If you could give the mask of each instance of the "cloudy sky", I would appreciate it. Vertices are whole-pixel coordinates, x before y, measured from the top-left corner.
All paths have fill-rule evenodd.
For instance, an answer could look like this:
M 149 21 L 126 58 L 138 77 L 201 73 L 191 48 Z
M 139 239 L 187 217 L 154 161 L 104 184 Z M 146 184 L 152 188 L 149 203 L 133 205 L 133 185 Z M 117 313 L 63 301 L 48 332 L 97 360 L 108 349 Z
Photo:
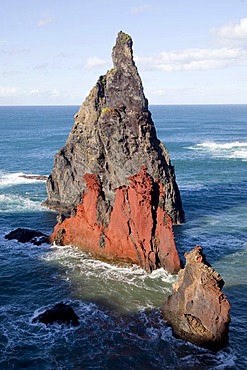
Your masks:
M 0 105 L 62 105 L 81 104 L 100 75 L 112 67 L 111 52 L 118 32 L 122 30 L 132 36 L 134 44 L 134 57 L 142 79 L 145 92 L 150 104 L 229 104 L 234 103 L 247 104 L 247 0 L 84 0 L 0 0 Z

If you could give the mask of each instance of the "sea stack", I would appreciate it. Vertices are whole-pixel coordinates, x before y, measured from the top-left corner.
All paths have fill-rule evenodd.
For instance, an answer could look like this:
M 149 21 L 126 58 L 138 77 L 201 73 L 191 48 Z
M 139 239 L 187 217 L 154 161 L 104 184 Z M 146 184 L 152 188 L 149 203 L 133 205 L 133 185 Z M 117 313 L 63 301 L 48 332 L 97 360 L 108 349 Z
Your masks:
M 142 83 L 133 59 L 132 40 L 129 35 L 119 31 L 112 53 L 113 68 L 100 77 L 76 115 L 74 125 L 65 145 L 56 155 L 53 170 L 47 181 L 47 189 L 48 197 L 44 205 L 59 211 L 70 213 L 72 217 L 60 220 L 50 239 L 60 244 L 73 244 L 96 256 L 138 263 L 148 271 L 162 266 L 172 273 L 176 273 L 180 268 L 180 262 L 174 241 L 172 225 L 180 223 L 185 219 L 179 191 L 175 178 L 174 169 L 170 162 L 168 152 L 158 138 L 148 107 L 148 102 L 144 95 Z
M 213 351 L 218 351 L 227 344 L 230 319 L 230 304 L 221 290 L 224 284 L 222 277 L 210 266 L 202 252 L 202 247 L 197 246 L 192 250 L 185 254 L 186 262 L 185 268 L 179 271 L 177 280 L 173 285 L 173 292 L 164 303 L 163 310 L 163 314 L 165 319 L 172 327 L 174 335 L 202 347 L 207 348 Z

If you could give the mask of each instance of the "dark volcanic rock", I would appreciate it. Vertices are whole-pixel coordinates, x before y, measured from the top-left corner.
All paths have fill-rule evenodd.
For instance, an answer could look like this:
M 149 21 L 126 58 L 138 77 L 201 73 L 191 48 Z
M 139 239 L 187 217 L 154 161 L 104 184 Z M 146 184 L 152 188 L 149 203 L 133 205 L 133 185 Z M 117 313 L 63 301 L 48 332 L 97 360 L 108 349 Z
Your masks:
M 44 243 L 48 243 L 48 236 L 39 231 L 23 228 L 18 228 L 8 233 L 10 234 L 5 235 L 5 239 L 11 240 L 15 239 L 19 242 L 24 243 L 30 242 L 36 245 L 40 245 Z
M 33 319 L 33 322 L 41 322 L 45 324 L 46 325 L 50 325 L 56 323 L 62 325 L 60 324 L 65 324 L 74 326 L 78 326 L 79 324 L 79 318 L 74 311 L 69 305 L 62 303 L 58 303 L 51 309 L 49 309 L 44 312 Z
M 221 290 L 224 284 L 223 279 L 207 262 L 200 246 L 196 246 L 193 250 L 186 254 L 186 267 L 178 272 L 178 279 L 173 285 L 173 292 L 164 303 L 163 312 L 164 317 L 172 327 L 174 334 L 179 337 L 202 347 L 208 348 L 216 352 L 227 344 L 228 338 L 228 334 L 230 319 L 230 305 L 225 296 Z
M 104 221 L 105 226 L 109 223 L 111 211 L 115 200 L 115 189 L 129 184 L 128 178 L 138 173 L 142 165 L 146 166 L 149 174 L 155 179 L 159 180 L 163 188 L 163 202 L 165 211 L 169 214 L 174 223 L 181 223 L 184 218 L 180 195 L 175 179 L 174 169 L 170 162 L 169 155 L 163 144 L 158 140 L 153 122 L 148 107 L 148 102 L 144 95 L 142 83 L 133 59 L 132 40 L 130 36 L 120 31 L 117 37 L 116 44 L 113 49 L 112 56 L 114 67 L 98 80 L 78 112 L 75 116 L 75 123 L 64 147 L 56 154 L 52 173 L 49 177 L 47 183 L 48 198 L 44 205 L 62 212 L 68 212 L 81 202 L 86 188 L 84 174 L 94 174 L 99 177 L 104 195 L 104 202 L 98 210 L 98 218 Z
M 32 180 L 46 181 L 48 177 L 44 175 L 20 175 L 20 177 Z

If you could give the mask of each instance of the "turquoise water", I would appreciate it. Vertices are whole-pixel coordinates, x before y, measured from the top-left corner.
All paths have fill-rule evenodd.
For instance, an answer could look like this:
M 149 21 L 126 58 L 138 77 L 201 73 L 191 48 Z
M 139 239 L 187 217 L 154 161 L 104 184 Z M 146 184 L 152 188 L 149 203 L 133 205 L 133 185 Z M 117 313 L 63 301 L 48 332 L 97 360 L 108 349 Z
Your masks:
M 21 178 L 21 174 L 35 174 L 48 175 L 52 170 L 54 154 L 64 144 L 73 124 L 73 117 L 79 107 L 0 107 L 0 248 L 0 291 L 1 295 L 0 318 L 0 369 L 177 369 L 247 369 L 247 358 L 245 353 L 246 333 L 247 281 L 246 273 L 247 261 L 246 221 L 247 201 L 247 105 L 226 106 L 150 106 L 159 137 L 167 147 L 174 165 L 186 215 L 186 223 L 174 228 L 177 246 L 181 255 L 198 244 L 202 245 L 208 260 L 223 277 L 225 281 L 224 291 L 232 306 L 231 313 L 230 339 L 227 347 L 216 354 L 173 338 L 171 330 L 162 319 L 160 311 L 163 302 L 171 291 L 171 285 L 175 278 L 161 269 L 149 275 L 136 266 L 117 266 L 93 259 L 72 247 L 60 247 L 45 245 L 38 247 L 5 240 L 3 235 L 17 227 L 31 227 L 47 233 L 51 232 L 55 223 L 56 214 L 43 208 L 40 204 L 46 197 L 45 182 Z M 32 324 L 32 318 L 45 309 L 63 300 L 72 306 L 80 318 L 80 326 L 75 329 L 56 326 L 47 328 L 40 324 Z

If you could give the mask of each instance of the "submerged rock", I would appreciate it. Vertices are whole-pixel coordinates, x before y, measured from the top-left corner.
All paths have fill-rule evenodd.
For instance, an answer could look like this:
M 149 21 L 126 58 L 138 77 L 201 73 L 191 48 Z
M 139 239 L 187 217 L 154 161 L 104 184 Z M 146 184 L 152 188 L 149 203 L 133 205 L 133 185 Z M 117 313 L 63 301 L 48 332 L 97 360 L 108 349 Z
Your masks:
M 177 280 L 173 285 L 173 292 L 164 303 L 163 310 L 163 314 L 165 319 L 172 327 L 175 336 L 179 337 L 200 346 L 216 351 L 222 348 L 227 344 L 230 319 L 230 305 L 225 296 L 221 290 L 224 284 L 222 277 L 210 266 L 202 252 L 202 247 L 197 246 L 192 250 L 185 254 L 186 260 L 186 264 L 185 268 L 179 271 Z
M 105 195 L 103 191 L 101 182 L 97 176 L 92 174 L 86 174 L 85 179 L 87 186 L 87 191 L 84 195 L 82 203 L 77 206 L 77 210 L 75 215 L 69 218 L 65 218 L 57 224 L 53 233 L 50 238 L 51 242 L 55 241 L 59 245 L 72 244 L 96 256 L 136 263 L 148 271 L 151 271 L 159 267 L 164 267 L 169 273 L 177 273 L 180 268 L 180 261 L 174 241 L 171 218 L 164 209 L 163 200 L 163 189 L 162 185 L 159 181 L 155 181 L 147 172 L 146 168 L 142 167 L 139 173 L 129 178 L 130 185 L 117 188 L 113 208 L 107 228 L 104 224 L 104 219 L 100 219 L 98 212 L 104 210 L 105 204 Z
M 61 325 L 64 324 L 68 325 L 77 326 L 79 325 L 79 318 L 72 308 L 72 307 L 66 304 L 62 303 L 58 303 L 52 308 L 47 310 L 33 319 L 33 323 L 37 322 L 41 322 L 45 324 L 46 325 L 50 325 L 56 323 Z
M 17 240 L 18 242 L 25 243 L 30 242 L 35 245 L 40 245 L 44 243 L 48 243 L 48 236 L 43 233 L 42 232 L 30 229 L 22 228 L 18 228 L 5 235 L 5 239 L 12 240 Z
M 180 269 L 180 263 L 173 237 L 172 223 L 180 223 L 185 219 L 179 191 L 175 179 L 174 169 L 170 162 L 168 152 L 156 136 L 156 132 L 143 90 L 142 83 L 133 59 L 132 38 L 120 31 L 112 52 L 112 56 L 114 67 L 98 80 L 75 117 L 75 123 L 64 147 L 56 154 L 52 173 L 47 182 L 48 197 L 44 205 L 62 212 L 71 212 L 71 218 L 64 219 L 60 217 L 50 240 L 60 244 L 72 244 L 97 256 L 137 263 L 149 271 L 162 266 L 174 274 Z

